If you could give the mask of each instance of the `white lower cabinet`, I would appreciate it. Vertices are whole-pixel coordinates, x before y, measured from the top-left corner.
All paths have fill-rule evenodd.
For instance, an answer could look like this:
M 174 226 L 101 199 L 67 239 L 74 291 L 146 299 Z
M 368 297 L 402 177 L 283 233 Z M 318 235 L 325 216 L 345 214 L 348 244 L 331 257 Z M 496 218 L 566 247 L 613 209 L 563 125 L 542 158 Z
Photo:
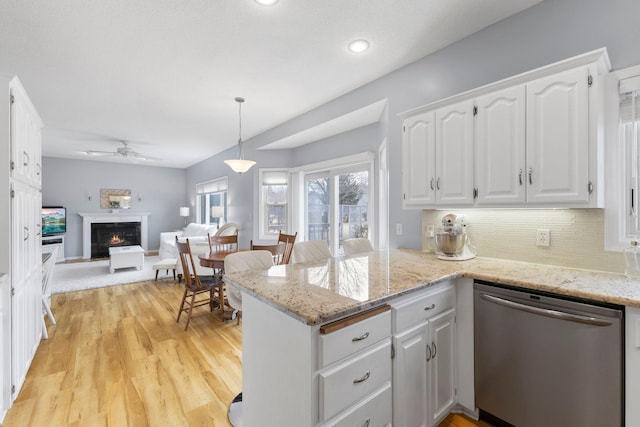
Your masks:
M 385 306 L 381 311 L 375 310 L 346 318 L 320 328 L 318 352 L 320 367 L 317 378 L 318 386 L 318 413 L 322 426 L 380 427 L 391 425 L 392 417 L 391 383 L 392 377 L 391 354 L 391 321 L 389 307 Z
M 423 427 L 434 426 L 445 417 L 456 403 L 456 332 L 455 287 L 450 283 L 446 283 L 408 298 L 403 298 L 392 304 L 394 358 L 393 363 L 393 427 Z

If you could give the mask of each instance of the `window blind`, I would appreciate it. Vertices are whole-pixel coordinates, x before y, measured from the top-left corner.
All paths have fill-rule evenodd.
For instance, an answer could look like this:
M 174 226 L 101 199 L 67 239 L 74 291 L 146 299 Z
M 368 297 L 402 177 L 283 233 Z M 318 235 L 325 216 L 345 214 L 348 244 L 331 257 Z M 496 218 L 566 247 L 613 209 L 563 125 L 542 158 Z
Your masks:
M 225 178 L 220 178 L 213 180 L 201 183 L 196 184 L 196 194 L 204 194 L 220 192 L 227 191 L 228 189 L 228 177 L 223 177 Z

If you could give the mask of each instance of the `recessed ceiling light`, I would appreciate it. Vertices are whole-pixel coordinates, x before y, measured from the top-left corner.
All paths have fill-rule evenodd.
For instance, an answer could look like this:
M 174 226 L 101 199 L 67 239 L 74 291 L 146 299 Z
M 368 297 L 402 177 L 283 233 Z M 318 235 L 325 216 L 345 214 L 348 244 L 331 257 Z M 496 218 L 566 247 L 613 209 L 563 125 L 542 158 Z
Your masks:
M 276 4 L 279 0 L 255 0 L 255 2 L 261 5 L 266 6 L 271 6 Z
M 370 45 L 369 41 L 363 39 L 359 39 L 353 41 L 348 44 L 348 48 L 350 52 L 357 53 L 361 53 L 367 50 L 370 46 Z

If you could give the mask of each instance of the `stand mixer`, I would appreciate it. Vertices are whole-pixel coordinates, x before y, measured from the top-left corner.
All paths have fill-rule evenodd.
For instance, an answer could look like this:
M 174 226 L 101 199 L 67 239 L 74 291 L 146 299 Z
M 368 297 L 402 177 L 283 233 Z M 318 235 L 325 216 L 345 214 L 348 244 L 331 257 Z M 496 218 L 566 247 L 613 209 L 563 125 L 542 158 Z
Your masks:
M 476 253 L 475 249 L 469 240 L 465 230 L 466 224 L 462 221 L 462 217 L 458 217 L 453 214 L 447 214 L 442 219 L 442 229 L 435 232 L 436 250 L 437 258 L 444 260 L 461 261 L 471 259 L 476 257 Z

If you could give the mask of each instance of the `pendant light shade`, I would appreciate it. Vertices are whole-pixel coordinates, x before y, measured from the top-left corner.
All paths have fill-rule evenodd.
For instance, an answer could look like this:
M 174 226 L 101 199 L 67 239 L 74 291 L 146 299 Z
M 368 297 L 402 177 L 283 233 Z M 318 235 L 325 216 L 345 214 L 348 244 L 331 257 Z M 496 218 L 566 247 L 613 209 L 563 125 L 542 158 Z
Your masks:
M 239 129 L 238 148 L 239 154 L 237 159 L 230 159 L 223 161 L 235 172 L 241 174 L 248 171 L 256 162 L 254 161 L 244 159 L 242 151 L 242 130 L 241 109 L 242 103 L 246 100 L 241 97 L 236 97 L 235 100 L 239 106 Z

